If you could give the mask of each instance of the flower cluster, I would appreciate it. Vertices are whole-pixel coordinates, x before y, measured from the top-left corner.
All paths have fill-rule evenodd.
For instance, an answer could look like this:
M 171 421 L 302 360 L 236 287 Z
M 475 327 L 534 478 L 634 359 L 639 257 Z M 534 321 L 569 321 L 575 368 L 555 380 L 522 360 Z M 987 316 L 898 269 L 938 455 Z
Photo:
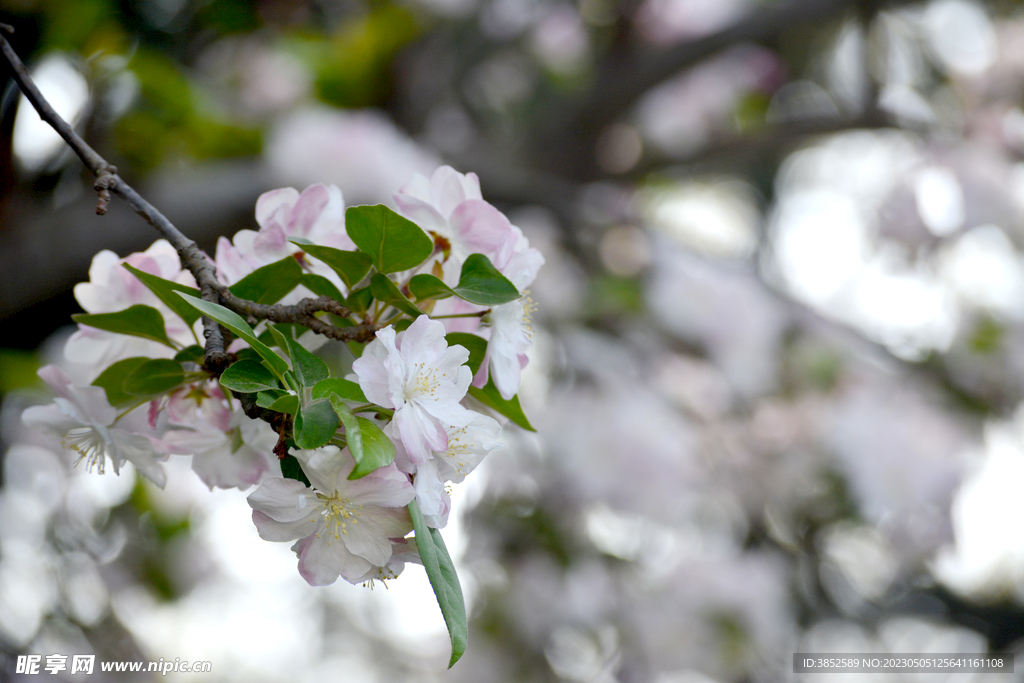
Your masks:
M 534 307 L 527 291 L 545 260 L 539 251 L 531 247 L 519 228 L 515 226 L 497 209 L 482 199 L 479 182 L 475 174 L 462 175 L 450 167 L 440 167 L 429 181 L 419 175 L 394 196 L 402 213 L 435 235 L 447 248 L 440 262 L 444 281 L 454 284 L 467 257 L 475 253 L 483 253 L 523 295 L 507 303 L 493 307 L 488 315 L 480 318 L 466 318 L 470 323 L 463 322 L 459 329 L 468 332 L 478 331 L 489 340 L 486 360 L 473 383 L 479 386 L 486 384 L 489 373 L 502 397 L 508 401 L 518 392 L 521 370 L 527 363 L 526 350 L 531 344 L 531 317 Z M 457 315 L 481 311 L 483 307 L 458 299 L 447 299 L 434 312 Z
M 126 461 L 161 488 L 167 482 L 162 463 L 172 455 L 192 456 L 192 469 L 209 488 L 256 488 L 248 498 L 259 535 L 269 541 L 293 541 L 301 576 L 312 585 L 327 585 L 342 577 L 354 583 L 397 577 L 407 560 L 424 562 L 449 625 L 465 618 L 450 597 L 454 570 L 437 529 L 446 525 L 451 507 L 450 484 L 461 482 L 502 439 L 499 421 L 470 407 L 476 405 L 530 429 L 516 397 L 530 339 L 531 303 L 526 291 L 544 260 L 500 211 L 482 199 L 477 176 L 442 167 L 429 179 L 419 176 L 394 195 L 398 213 L 384 206 L 345 207 L 339 188 L 315 184 L 301 193 L 288 187 L 263 194 L 255 205 L 258 228 L 220 239 L 212 264 L 220 284 L 232 291 L 215 302 L 203 297 L 175 249 L 165 241 L 123 259 L 106 250 L 95 256 L 88 281 L 74 290 L 85 312 L 64 351 L 70 360 L 89 364 L 91 384 L 79 387 L 56 365 L 39 372 L 57 395 L 54 404 L 27 409 L 22 420 L 31 427 L 55 438 L 89 469 L 104 473 L 108 459 L 116 473 Z M 228 367 L 209 368 L 205 362 L 202 315 L 218 323 L 228 338 Z M 277 308 L 275 316 L 237 315 L 238 301 Z M 305 311 L 289 323 L 283 310 Z M 332 303 L 313 310 L 308 306 L 327 297 Z M 340 341 L 326 345 L 325 327 Z M 453 653 L 462 649 L 453 630 Z

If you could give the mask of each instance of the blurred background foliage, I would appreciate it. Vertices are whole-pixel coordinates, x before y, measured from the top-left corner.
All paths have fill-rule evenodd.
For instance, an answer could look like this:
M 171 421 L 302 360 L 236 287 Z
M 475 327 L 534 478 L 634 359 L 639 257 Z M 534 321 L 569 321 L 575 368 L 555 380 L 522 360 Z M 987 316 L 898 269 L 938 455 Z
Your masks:
M 1024 412 L 1024 10 L 1019 2 L 954 0 L 0 0 L 0 20 L 16 27 L 11 40 L 55 105 L 132 184 L 204 247 L 253 224 L 254 200 L 277 186 L 337 183 L 349 204 L 383 202 L 413 176 L 445 163 L 480 175 L 484 196 L 506 212 L 548 259 L 533 290 L 535 337 L 521 396 L 538 434 L 506 428 L 506 446 L 456 490 L 458 513 L 444 533 L 459 564 L 473 619 L 469 652 L 450 673 L 443 624 L 421 570 L 413 566 L 385 591 L 343 585 L 311 590 L 298 576 L 288 548 L 257 539 L 242 492 L 205 490 L 176 459 L 165 492 L 132 476 L 83 475 L 60 448 L 23 429 L 19 411 L 44 400 L 34 370 L 61 357 L 74 294 L 97 250 L 142 251 L 156 235 L 121 204 L 99 219 L 88 175 L 6 87 L 0 107 L 0 439 L 4 455 L 0 496 L 0 679 L 12 681 L 16 654 L 96 653 L 101 660 L 176 658 L 213 661 L 212 681 L 571 681 L 689 683 L 792 680 L 792 652 L 1019 652 L 1024 639 Z

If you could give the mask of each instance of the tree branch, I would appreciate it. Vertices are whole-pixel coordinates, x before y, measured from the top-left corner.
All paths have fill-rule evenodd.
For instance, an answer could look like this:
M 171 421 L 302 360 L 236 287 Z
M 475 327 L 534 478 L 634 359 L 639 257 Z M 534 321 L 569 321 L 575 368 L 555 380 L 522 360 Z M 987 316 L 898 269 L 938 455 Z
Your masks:
M 284 323 L 299 323 L 320 334 L 342 341 L 367 341 L 373 337 L 375 326 L 367 325 L 339 328 L 313 315 L 318 312 L 330 312 L 345 318 L 351 314 L 350 310 L 328 297 L 305 299 L 292 306 L 260 304 L 237 297 L 218 280 L 215 266 L 193 241 L 180 232 L 163 214 L 143 198 L 117 174 L 117 169 L 110 164 L 79 136 L 70 125 L 59 116 L 35 85 L 25 66 L 4 36 L 0 33 L 0 48 L 10 67 L 14 80 L 43 120 L 51 126 L 75 152 L 97 179 L 94 185 L 98 195 L 96 213 L 105 215 L 111 192 L 116 194 L 160 233 L 177 251 L 183 268 L 191 272 L 200 288 L 204 300 L 220 303 L 246 317 Z M 224 334 L 216 322 L 203 316 L 204 336 L 207 341 L 204 358 L 207 369 L 219 375 L 230 361 L 226 352 Z M 0 30 L 13 33 L 12 27 L 0 23 Z
M 555 101 L 544 116 L 537 117 L 541 124 L 534 136 L 539 159 L 549 160 L 550 170 L 571 177 L 578 174 L 573 170 L 583 169 L 591 175 L 581 180 L 594 180 L 600 173 L 593 162 L 596 139 L 606 127 L 627 113 L 646 92 L 673 76 L 734 45 L 765 40 L 789 28 L 834 17 L 857 8 L 862 0 L 786 0 L 765 5 L 718 32 L 696 39 L 684 39 L 666 47 L 657 48 L 628 46 L 610 53 L 598 67 L 594 80 L 584 93 Z M 883 3 L 889 7 L 907 4 L 913 0 L 888 0 Z
M 776 155 L 789 153 L 794 147 L 804 144 L 811 138 L 855 130 L 886 128 L 893 124 L 885 112 L 873 108 L 853 118 L 829 118 L 796 120 L 768 126 L 762 130 L 717 141 L 691 154 L 651 154 L 627 173 L 616 177 L 620 180 L 636 180 L 670 166 L 684 165 L 688 173 L 711 165 L 744 161 L 763 155 Z

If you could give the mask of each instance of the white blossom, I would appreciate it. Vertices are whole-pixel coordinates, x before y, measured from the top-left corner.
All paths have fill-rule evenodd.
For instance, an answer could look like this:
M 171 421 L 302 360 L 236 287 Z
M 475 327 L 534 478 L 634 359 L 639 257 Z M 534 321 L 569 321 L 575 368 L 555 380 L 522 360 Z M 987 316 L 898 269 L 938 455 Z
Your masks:
M 407 477 L 392 464 L 378 469 L 356 480 L 347 479 L 356 465 L 350 453 L 332 445 L 313 451 L 299 451 L 295 453 L 312 486 L 308 487 L 300 481 L 276 477 L 268 478 L 247 499 L 253 510 L 253 521 L 261 537 L 271 541 L 297 541 L 292 548 L 298 554 L 300 575 L 311 585 L 329 585 L 342 576 L 349 580 L 361 580 L 375 567 L 386 567 L 391 559 L 393 539 L 402 539 L 412 528 L 411 519 L 404 508 L 414 497 L 413 488 Z
M 427 460 L 433 450 L 444 451 L 449 445 L 444 425 L 459 423 L 463 409 L 459 404 L 472 380 L 472 371 L 465 365 L 470 353 L 462 346 L 447 347 L 444 325 L 421 315 L 405 331 L 397 335 L 391 326 L 377 332 L 376 339 L 366 346 L 362 356 L 353 363 L 353 370 L 364 393 L 369 400 L 383 407 L 394 409 L 393 421 L 411 459 L 418 463 Z
M 501 427 L 494 419 L 471 410 L 463 409 L 459 426 L 445 425 L 448 447 L 443 451 L 434 451 L 431 458 L 422 462 L 413 462 L 403 443 L 390 425 L 386 430 L 396 445 L 395 464 L 399 469 L 412 475 L 418 504 L 429 526 L 442 528 L 446 525 L 451 506 L 451 499 L 446 482 L 460 483 L 474 470 L 488 453 L 500 447 Z
M 164 435 L 162 442 L 172 454 L 192 455 L 192 469 L 209 488 L 248 488 L 269 475 L 280 475 L 280 466 L 272 451 L 278 437 L 267 423 L 249 418 L 240 411 L 231 411 L 218 388 L 205 389 L 199 385 L 181 389 L 171 395 L 167 407 L 173 427 Z
M 57 439 L 65 448 L 78 454 L 77 464 L 84 461 L 87 470 L 104 474 L 107 458 L 111 460 L 115 473 L 119 473 L 121 465 L 126 461 L 131 462 L 139 472 L 161 487 L 167 482 L 163 467 L 157 463 L 167 458 L 166 453 L 158 453 L 151 437 L 113 426 L 117 421 L 117 411 L 109 405 L 103 388 L 91 386 L 75 387 L 67 374 L 57 366 L 51 365 L 40 369 L 38 374 L 58 394 L 53 404 L 28 408 L 21 417 L 27 426 Z

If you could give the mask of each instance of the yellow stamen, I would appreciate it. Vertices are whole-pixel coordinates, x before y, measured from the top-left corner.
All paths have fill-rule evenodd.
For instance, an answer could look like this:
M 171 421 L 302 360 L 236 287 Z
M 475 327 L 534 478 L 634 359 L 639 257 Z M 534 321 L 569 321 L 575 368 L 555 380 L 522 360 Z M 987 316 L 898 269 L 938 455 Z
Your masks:
M 76 451 L 80 456 L 75 463 L 75 467 L 84 460 L 86 464 L 86 470 L 91 472 L 95 466 L 99 474 L 103 474 L 105 470 L 106 453 L 104 437 L 91 427 L 78 427 L 70 430 L 62 440 L 62 444 L 65 448 Z

